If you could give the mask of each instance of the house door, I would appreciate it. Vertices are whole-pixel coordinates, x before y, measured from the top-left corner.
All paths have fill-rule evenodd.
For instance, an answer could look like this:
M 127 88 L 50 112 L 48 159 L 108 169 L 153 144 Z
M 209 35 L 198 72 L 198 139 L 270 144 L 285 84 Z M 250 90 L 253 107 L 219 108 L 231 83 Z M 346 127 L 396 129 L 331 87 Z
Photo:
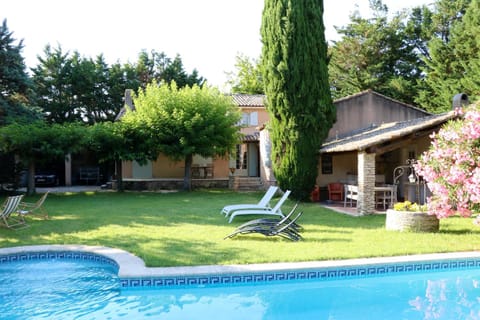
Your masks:
M 132 168 L 132 177 L 136 179 L 151 179 L 152 177 L 152 166 L 151 161 L 146 161 L 148 162 L 144 165 L 140 165 L 137 161 L 133 161 Z
M 258 143 L 249 143 L 248 146 L 248 153 L 247 151 L 248 157 L 248 162 L 247 166 L 248 170 L 248 176 L 253 177 L 258 177 L 259 175 L 259 148 Z

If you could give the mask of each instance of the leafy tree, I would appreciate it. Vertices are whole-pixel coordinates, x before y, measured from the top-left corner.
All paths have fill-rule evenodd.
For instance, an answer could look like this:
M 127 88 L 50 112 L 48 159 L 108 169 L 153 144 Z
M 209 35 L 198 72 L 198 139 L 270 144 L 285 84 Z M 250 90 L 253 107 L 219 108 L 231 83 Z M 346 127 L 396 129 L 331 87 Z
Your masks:
M 480 0 L 472 0 L 462 20 L 452 28 L 452 39 L 451 43 L 454 48 L 456 59 L 452 62 L 452 66 L 456 69 L 460 75 L 459 79 L 460 87 L 458 91 L 451 92 L 450 101 L 456 93 L 463 92 L 470 96 L 471 101 L 479 100 L 480 96 L 480 57 L 478 53 L 480 52 Z
M 111 72 L 112 70 L 105 61 L 103 55 L 99 55 L 95 60 L 88 58 L 81 57 L 79 53 L 75 52 L 71 58 L 72 71 L 71 80 L 73 97 L 74 97 L 72 108 L 77 113 L 81 115 L 82 121 L 88 124 L 109 121 L 114 121 L 122 106 L 123 93 L 126 88 L 126 84 L 132 83 L 129 78 L 125 79 L 125 70 L 120 74 L 124 77 L 111 79 L 112 77 L 118 75 Z M 113 80 L 120 81 L 116 84 Z M 120 86 L 122 90 L 117 90 Z
M 324 35 L 323 12 L 323 1 L 319 0 L 280 1 L 266 0 L 263 13 L 261 31 L 263 44 L 262 57 L 262 70 L 264 78 L 268 109 L 270 116 L 273 167 L 275 176 L 281 188 L 292 190 L 292 196 L 300 200 L 308 199 L 315 183 L 318 172 L 318 151 L 335 119 L 335 111 L 330 94 L 327 64 L 327 46 Z
M 109 91 L 109 95 L 111 100 L 111 104 L 117 106 L 123 107 L 124 101 L 123 101 L 125 89 L 130 89 L 137 92 L 141 85 L 140 81 L 137 76 L 135 68 L 131 63 L 122 64 L 118 62 L 110 66 L 109 71 L 108 83 Z
M 19 41 L 17 45 L 12 32 L 9 31 L 6 20 L 4 19 L 0 29 L 0 125 L 9 123 L 15 121 L 20 121 L 21 118 L 32 119 L 38 118 L 39 116 L 35 109 L 30 106 L 30 101 L 32 93 L 30 80 L 26 72 L 24 60 L 21 54 L 23 47 L 23 41 Z
M 244 55 L 238 55 L 236 58 L 235 68 L 236 67 L 236 72 L 231 72 L 227 74 L 228 76 L 227 84 L 230 85 L 232 93 L 257 94 L 264 94 L 264 86 L 262 74 L 259 63 L 256 59 L 252 59 Z
M 40 64 L 33 69 L 33 79 L 37 96 L 37 103 L 43 110 L 46 116 L 47 123 L 60 123 L 81 121 L 81 115 L 73 109 L 74 104 L 75 106 L 72 81 L 72 61 L 68 58 L 69 53 L 64 53 L 60 46 L 54 49 L 48 44 L 44 50 L 44 57 L 38 57 Z
M 464 82 L 469 81 L 470 75 L 466 73 L 464 66 L 477 58 L 477 53 L 473 50 L 480 45 L 474 43 L 479 41 L 478 28 L 478 18 L 474 16 L 478 14 L 478 1 L 466 0 L 441 0 L 436 3 L 432 17 L 433 23 L 432 28 L 433 38 L 428 42 L 429 56 L 424 59 L 425 65 L 423 69 L 426 78 L 420 82 L 421 90 L 415 101 L 428 111 L 438 113 L 446 111 L 451 109 L 453 96 L 457 93 L 465 91 L 460 79 L 467 78 Z M 463 21 L 464 16 L 469 15 L 469 22 Z M 469 94 L 476 93 L 469 90 Z M 465 40 L 468 44 L 461 43 Z M 472 4 L 469 8 L 470 1 Z
M 236 125 L 240 119 L 238 109 L 233 103 L 230 97 L 224 95 L 217 90 L 207 86 L 200 87 L 196 85 L 190 87 L 178 88 L 174 81 L 170 85 L 165 84 L 157 85 L 156 81 L 148 85 L 145 90 L 141 90 L 134 99 L 136 110 L 125 115 L 121 121 L 134 130 L 138 130 L 146 139 L 152 153 L 146 156 L 152 160 L 156 159 L 160 152 L 176 161 L 184 160 L 185 164 L 184 189 L 191 190 L 191 168 L 193 155 L 197 154 L 205 157 L 224 156 L 232 151 L 239 139 Z
M 461 21 L 465 13 L 468 6 L 472 0 L 437 0 L 434 4 L 434 15 L 432 16 L 433 24 L 433 30 L 435 38 L 439 38 L 442 42 L 446 43 L 450 42 L 452 28 L 457 22 Z
M 35 193 L 35 189 L 34 178 L 36 165 L 47 159 L 63 158 L 67 154 L 75 152 L 82 148 L 83 135 L 84 131 L 80 126 L 73 124 L 61 125 L 59 124 L 49 125 L 42 121 L 37 121 L 29 124 L 22 124 L 14 123 L 0 128 L 0 150 L 6 153 L 18 155 L 28 168 L 28 178 L 27 193 L 31 194 Z
M 187 86 L 199 85 L 200 86 L 204 84 L 204 79 L 199 76 L 198 72 L 195 68 L 191 74 L 187 74 L 184 68 L 183 63 L 179 55 L 176 56 L 171 63 L 167 65 L 164 71 L 162 76 L 158 79 L 155 80 L 158 82 L 165 81 L 166 83 L 170 83 L 173 81 L 175 81 L 178 88 L 181 88 Z
M 38 97 L 38 103 L 44 111 L 48 122 L 52 123 L 81 122 L 88 124 L 107 121 L 113 121 L 123 105 L 122 100 L 124 91 L 127 85 L 135 87 L 135 73 L 127 69 L 123 69 L 121 65 L 117 64 L 110 68 L 101 54 L 95 60 L 83 57 L 77 51 L 71 55 L 63 52 L 61 46 L 54 49 L 47 45 L 44 52 L 45 58 L 39 57 L 39 65 L 33 69 L 34 74 L 33 78 Z
M 87 150 L 94 152 L 101 163 L 110 162 L 115 162 L 116 171 L 117 189 L 123 192 L 122 162 L 128 160 L 135 160 L 141 164 L 150 159 L 153 160 L 157 158 L 158 154 L 155 147 L 150 144 L 151 142 L 146 134 L 144 129 L 131 126 L 132 122 L 120 121 L 118 122 L 101 122 L 88 127 L 86 132 L 85 143 Z
M 144 88 L 153 81 L 170 83 L 174 80 L 178 88 L 181 88 L 185 86 L 203 85 L 204 79 L 198 75 L 198 72 L 195 68 L 190 75 L 184 69 L 183 63 L 180 56 L 178 54 L 173 60 L 167 57 L 165 53 L 160 53 L 153 50 L 149 54 L 144 50 L 140 52 L 137 63 L 135 65 L 136 72 L 142 88 Z
M 413 8 L 406 22 L 405 34 L 406 40 L 410 45 L 414 52 L 418 54 L 420 58 L 417 68 L 421 70 L 424 65 L 423 59 L 429 59 L 428 41 L 430 41 L 434 33 L 433 13 L 428 6 L 422 6 Z
M 179 55 L 173 61 L 164 54 L 153 51 L 151 57 L 144 51 L 139 54 L 139 61 L 135 64 L 114 64 L 110 67 L 105 61 L 103 55 L 97 56 L 95 60 L 81 56 L 77 51 L 71 55 L 63 52 L 60 46 L 54 49 L 47 45 L 44 51 L 44 57 L 39 57 L 39 65 L 33 69 L 34 75 L 33 77 L 38 98 L 38 103 L 45 113 L 48 123 L 61 123 L 81 121 L 86 124 L 91 124 L 108 121 L 113 121 L 123 105 L 123 96 L 126 89 L 138 90 L 139 87 L 145 87 L 148 82 L 162 79 L 168 81 L 177 80 L 183 86 L 203 83 L 196 70 L 190 74 L 186 73 Z
M 383 4 L 381 0 L 370 0 L 370 8 L 373 12 L 373 17 L 369 19 L 362 18 L 357 12 L 350 16 L 351 22 L 345 27 L 337 28 L 337 32 L 343 36 L 341 40 L 334 43 L 330 51 L 331 57 L 329 68 L 333 97 L 339 98 L 368 89 L 372 89 L 380 93 L 407 103 L 412 103 L 417 91 L 417 82 L 422 76 L 420 68 L 422 64 L 420 53 L 425 51 L 423 37 L 428 36 L 425 30 L 428 26 L 428 19 L 423 19 L 422 11 L 416 10 L 409 20 L 406 12 L 396 14 L 389 20 L 387 6 Z

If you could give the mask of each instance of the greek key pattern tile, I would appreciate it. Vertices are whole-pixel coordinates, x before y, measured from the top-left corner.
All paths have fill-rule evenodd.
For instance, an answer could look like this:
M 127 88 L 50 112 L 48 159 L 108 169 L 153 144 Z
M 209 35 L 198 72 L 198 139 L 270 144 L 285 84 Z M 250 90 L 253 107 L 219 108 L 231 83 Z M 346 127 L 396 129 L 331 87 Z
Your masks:
M 316 279 L 322 281 L 356 278 L 376 277 L 400 274 L 436 271 L 442 271 L 480 268 L 480 258 L 473 258 L 469 259 L 459 259 L 425 262 L 412 262 L 345 267 L 332 268 L 292 270 L 269 272 L 226 274 L 213 274 L 194 276 L 189 275 L 170 277 L 146 277 L 120 278 L 121 288 L 150 288 L 154 287 L 167 288 L 178 288 L 192 286 L 196 287 L 228 285 L 259 284 L 277 281 L 308 280 Z M 35 252 L 0 255 L 0 264 L 5 263 L 38 260 L 74 260 L 98 262 L 114 268 L 117 273 L 119 268 L 115 261 L 102 255 L 84 252 L 60 251 L 48 251 L 46 252 Z
M 418 263 L 405 263 L 337 268 L 330 268 L 315 270 L 307 270 L 276 272 L 266 272 L 251 274 L 235 274 L 188 276 L 164 277 L 128 278 L 120 279 L 122 287 L 127 288 L 158 287 L 177 287 L 196 286 L 198 287 L 231 284 L 256 284 L 267 283 L 275 281 L 308 280 L 316 279 L 322 281 L 379 276 L 420 272 L 480 268 L 480 259 L 469 259 L 467 260 L 458 260 Z
M 111 259 L 104 256 L 90 253 L 79 252 L 65 251 L 48 251 L 46 252 L 35 252 L 21 253 L 5 255 L 0 255 L 0 263 L 4 263 L 24 261 L 41 260 L 50 260 L 54 259 L 63 260 L 71 260 L 90 261 L 94 262 L 103 263 L 114 267 L 118 273 L 118 266 L 116 262 Z

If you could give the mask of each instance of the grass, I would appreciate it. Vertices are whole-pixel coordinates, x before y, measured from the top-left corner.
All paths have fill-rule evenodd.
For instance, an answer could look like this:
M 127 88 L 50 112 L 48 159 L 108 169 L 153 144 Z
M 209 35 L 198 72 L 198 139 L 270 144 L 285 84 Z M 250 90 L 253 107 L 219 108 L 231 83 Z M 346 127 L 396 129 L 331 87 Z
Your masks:
M 98 245 L 118 248 L 131 252 L 144 260 L 149 267 L 230 264 L 240 264 L 339 259 L 480 250 L 480 228 L 474 225 L 471 219 L 452 217 L 441 221 L 439 233 L 403 233 L 384 230 L 385 216 L 380 215 L 359 217 L 353 217 L 337 213 L 313 203 L 302 203 L 299 207 L 304 213 L 298 222 L 305 227 L 302 241 L 294 242 L 278 237 L 266 237 L 254 234 L 238 236 L 232 239 L 222 240 L 237 226 L 253 217 L 238 216 L 231 225 L 219 212 L 225 204 L 257 202 L 262 193 L 238 193 L 222 190 L 205 190 L 186 193 L 154 193 L 138 192 L 116 193 L 112 192 L 61 194 L 50 194 L 44 204 L 52 219 L 46 221 L 38 218 L 28 218 L 31 227 L 16 231 L 0 228 L 0 247 L 47 244 L 71 244 Z M 293 201 L 286 201 L 286 210 L 293 206 Z M 25 199 L 32 202 L 38 199 L 39 195 Z

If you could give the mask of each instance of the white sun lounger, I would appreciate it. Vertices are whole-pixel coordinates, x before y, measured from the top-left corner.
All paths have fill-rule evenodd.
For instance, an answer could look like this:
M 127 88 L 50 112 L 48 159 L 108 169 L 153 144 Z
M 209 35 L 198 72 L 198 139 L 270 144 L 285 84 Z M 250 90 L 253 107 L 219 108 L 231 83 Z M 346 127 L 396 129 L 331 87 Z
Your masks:
M 227 218 L 228 215 L 234 211 L 239 210 L 254 209 L 258 209 L 271 208 L 269 204 L 269 203 L 275 194 L 277 192 L 278 188 L 277 186 L 270 186 L 266 193 L 264 195 L 262 199 L 256 204 L 240 204 L 228 205 L 223 208 L 220 214 L 224 214 Z
M 279 200 L 273 208 L 254 209 L 250 210 L 239 210 L 232 212 L 230 216 L 229 223 L 231 223 L 236 216 L 241 215 L 277 215 L 283 217 L 285 216 L 282 214 L 281 207 L 288 197 L 291 192 L 290 190 L 287 190 Z

